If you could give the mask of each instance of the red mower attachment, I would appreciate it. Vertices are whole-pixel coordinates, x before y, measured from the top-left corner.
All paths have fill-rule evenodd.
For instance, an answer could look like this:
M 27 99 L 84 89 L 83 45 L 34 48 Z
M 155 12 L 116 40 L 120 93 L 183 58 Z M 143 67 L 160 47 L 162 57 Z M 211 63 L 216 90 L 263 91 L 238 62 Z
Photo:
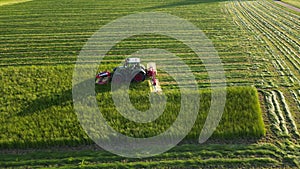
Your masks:
M 162 91 L 161 87 L 159 83 L 158 79 L 156 79 L 157 72 L 156 69 L 156 64 L 153 62 L 151 62 L 147 64 L 147 74 L 149 78 L 150 76 L 149 84 L 151 93 L 152 92 L 156 92 L 161 93 Z
M 107 84 L 110 80 L 111 78 L 111 73 L 108 71 L 103 71 L 105 72 L 101 72 L 96 75 L 96 84 L 101 84 L 99 85 L 103 84 Z

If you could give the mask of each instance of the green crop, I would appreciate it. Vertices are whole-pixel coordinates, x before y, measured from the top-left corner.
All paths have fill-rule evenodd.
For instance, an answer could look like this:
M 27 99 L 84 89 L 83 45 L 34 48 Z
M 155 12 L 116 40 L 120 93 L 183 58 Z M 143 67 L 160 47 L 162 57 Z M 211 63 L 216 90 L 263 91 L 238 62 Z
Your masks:
M 54 66 L 50 67 L 40 66 L 23 67 L 12 68 L 1 68 L 1 76 L 5 83 L 0 83 L 2 96 L 0 100 L 1 105 L 8 105 L 0 107 L 2 111 L 1 122 L 1 134 L 0 147 L 39 147 L 55 145 L 89 144 L 91 141 L 82 129 L 74 112 L 72 101 L 71 81 L 69 77 L 72 75 L 73 66 Z M 260 137 L 265 134 L 260 107 L 258 101 L 257 91 L 252 87 L 233 87 L 228 89 L 228 93 L 225 110 L 220 124 L 213 136 L 215 138 L 243 138 Z M 103 86 L 96 86 L 97 98 L 99 102 L 99 108 L 106 119 L 114 128 L 120 132 L 129 136 L 140 137 L 148 137 L 156 135 L 168 128 L 173 123 L 176 118 L 180 108 L 180 97 L 179 89 L 164 89 L 164 94 L 168 97 L 166 108 L 162 116 L 150 123 L 135 123 L 121 116 L 114 107 L 110 92 L 110 88 L 107 84 Z M 149 88 L 146 81 L 140 84 L 133 84 L 129 93 L 131 101 L 138 110 L 144 111 L 149 109 Z M 209 109 L 210 103 L 210 90 L 199 90 L 201 98 L 199 114 L 195 126 L 186 138 L 188 140 L 196 140 L 203 125 Z
M 89 1 L 83 0 L 1 0 L 0 5 L 0 162 L 0 167 L 24 168 L 45 167 L 57 167 L 70 168 L 74 167 L 99 168 L 195 168 L 199 167 L 222 168 L 251 168 L 255 167 L 276 168 L 299 168 L 299 119 L 300 102 L 299 81 L 300 77 L 299 42 L 299 13 L 291 13 L 269 0 L 244 1 L 206 0 L 149 0 L 145 1 L 131 0 L 124 1 L 114 0 L 107 1 L 93 0 Z M 223 64 L 228 90 L 225 110 L 221 121 L 210 140 L 205 145 L 191 144 L 177 147 L 159 156 L 145 159 L 128 159 L 112 155 L 104 151 L 80 151 L 64 152 L 64 148 L 77 146 L 90 148 L 92 141 L 80 125 L 73 107 L 71 79 L 77 57 L 84 45 L 94 32 L 115 19 L 139 12 L 163 12 L 186 19 L 202 30 L 213 43 Z M 199 113 L 195 124 L 182 143 L 196 143 L 207 115 L 210 104 L 210 83 L 207 71 L 201 60 L 184 43 L 166 36 L 154 34 L 132 36 L 121 41 L 110 50 L 99 66 L 99 70 L 111 70 L 132 53 L 144 48 L 156 48 L 165 49 L 173 53 L 185 62 L 192 71 L 198 84 L 201 99 Z M 122 117 L 113 105 L 109 85 L 95 87 L 99 108 L 110 125 L 119 132 L 133 137 L 150 137 L 165 131 L 176 119 L 180 106 L 179 87 L 173 78 L 166 71 L 158 70 L 159 74 L 158 78 L 168 99 L 166 109 L 162 115 L 154 121 L 146 124 L 139 124 Z M 144 111 L 149 109 L 149 86 L 146 82 L 131 86 L 130 99 L 137 110 Z M 55 149 L 58 145 L 63 150 L 58 152 L 35 152 L 15 155 L 9 153 L 22 152 L 22 148 L 34 147 Z

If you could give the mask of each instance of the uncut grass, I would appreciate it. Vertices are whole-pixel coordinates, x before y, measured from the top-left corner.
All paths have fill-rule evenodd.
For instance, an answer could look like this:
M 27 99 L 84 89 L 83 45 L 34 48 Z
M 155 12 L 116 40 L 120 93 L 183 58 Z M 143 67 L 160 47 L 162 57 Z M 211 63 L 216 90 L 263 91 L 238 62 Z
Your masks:
M 1 134 L 0 141 L 0 148 L 32 147 L 44 147 L 56 145 L 70 145 L 91 144 L 92 142 L 85 133 L 81 127 L 74 112 L 72 101 L 71 81 L 68 80 L 73 70 L 73 66 L 55 66 L 51 67 L 39 66 L 1 68 L 0 72 L 3 83 L 0 83 L 0 90 L 3 95 L 0 99 L 0 108 L 1 112 L 0 121 L 2 125 L 0 127 Z M 251 87 L 234 87 L 228 89 L 226 107 L 220 124 L 212 137 L 221 139 L 246 138 L 260 137 L 264 135 L 264 125 L 261 118 L 261 113 L 258 102 L 256 89 Z M 106 91 L 108 87 L 96 87 L 98 101 L 102 100 L 99 104 L 102 112 L 110 124 L 117 130 L 129 136 L 142 137 L 148 137 L 159 134 L 172 125 L 180 108 L 180 95 L 177 88 L 163 91 L 168 96 L 167 107 L 162 116 L 153 122 L 142 125 L 129 121 L 116 112 L 112 104 L 110 93 Z M 197 140 L 199 134 L 205 120 L 210 103 L 210 95 L 209 90 L 200 90 L 201 100 L 200 104 L 201 108 L 195 126 L 185 139 L 189 140 Z M 143 111 L 149 108 L 148 91 L 149 88 L 146 82 L 139 85 L 133 86 L 130 95 L 131 100 L 138 109 Z
M 228 88 L 225 109 L 220 123 L 213 135 L 216 138 L 232 139 L 233 138 L 249 138 L 254 137 L 258 138 L 265 135 L 265 131 L 261 112 L 256 89 L 251 87 L 231 87 L 233 88 Z M 106 94 L 99 93 L 98 98 L 102 100 L 100 106 L 101 111 L 112 126 L 121 133 L 135 137 L 150 137 L 158 134 L 170 127 L 175 120 L 180 110 L 180 98 L 181 100 L 180 92 L 175 90 L 164 91 L 164 93 L 167 96 L 168 100 L 166 108 L 163 114 L 153 122 L 145 124 L 135 123 L 121 116 L 114 107 L 112 99 L 109 93 L 104 93 Z M 210 107 L 211 95 L 210 90 L 199 90 L 200 98 L 200 110 L 195 124 L 193 128 L 186 138 L 186 139 L 195 140 L 198 136 L 206 119 Z M 131 97 L 131 102 L 134 103 L 135 107 L 143 107 L 148 101 L 148 92 L 143 89 L 140 91 L 132 91 L 132 94 L 136 97 Z M 107 109 L 104 107 L 110 107 Z

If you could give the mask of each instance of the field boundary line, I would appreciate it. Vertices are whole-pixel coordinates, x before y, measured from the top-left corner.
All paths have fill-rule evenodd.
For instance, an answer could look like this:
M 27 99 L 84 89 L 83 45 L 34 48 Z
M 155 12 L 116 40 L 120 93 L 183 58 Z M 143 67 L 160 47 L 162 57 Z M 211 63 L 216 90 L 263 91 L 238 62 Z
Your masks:
M 281 1 L 275 0 L 274 2 L 289 9 L 294 10 L 292 11 L 300 12 L 300 8 L 294 6 Z
M 1 2 L 0 3 L 0 7 L 5 5 L 9 5 L 21 3 L 32 1 L 33 0 L 9 0 Z

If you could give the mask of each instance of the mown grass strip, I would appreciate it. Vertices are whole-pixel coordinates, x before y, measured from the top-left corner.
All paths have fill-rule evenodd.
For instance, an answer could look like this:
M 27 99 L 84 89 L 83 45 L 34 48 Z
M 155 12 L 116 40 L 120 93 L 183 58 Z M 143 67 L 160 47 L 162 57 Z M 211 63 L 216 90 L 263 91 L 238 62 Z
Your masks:
M 196 167 L 199 165 L 230 167 L 231 166 L 246 166 L 261 165 L 260 162 L 267 162 L 262 166 L 275 166 L 280 164 L 281 156 L 281 151 L 278 152 L 274 145 L 238 145 L 240 144 L 232 145 L 199 145 L 187 144 L 175 147 L 169 151 L 153 157 L 142 159 L 134 159 L 126 158 L 111 154 L 105 151 L 101 150 L 92 151 L 90 150 L 73 151 L 69 150 L 50 150 L 29 152 L 20 154 L 0 154 L 1 159 L 0 164 L 3 167 L 11 167 L 15 168 L 22 167 L 74 167 L 82 166 L 89 167 L 139 167 L 143 164 L 158 167 L 163 167 L 157 164 L 158 162 L 163 161 L 163 166 L 167 165 L 182 165 L 185 167 Z M 171 162 L 175 160 L 175 164 Z M 276 162 L 273 164 L 269 163 L 271 162 Z M 271 159 L 267 156 L 273 157 Z

